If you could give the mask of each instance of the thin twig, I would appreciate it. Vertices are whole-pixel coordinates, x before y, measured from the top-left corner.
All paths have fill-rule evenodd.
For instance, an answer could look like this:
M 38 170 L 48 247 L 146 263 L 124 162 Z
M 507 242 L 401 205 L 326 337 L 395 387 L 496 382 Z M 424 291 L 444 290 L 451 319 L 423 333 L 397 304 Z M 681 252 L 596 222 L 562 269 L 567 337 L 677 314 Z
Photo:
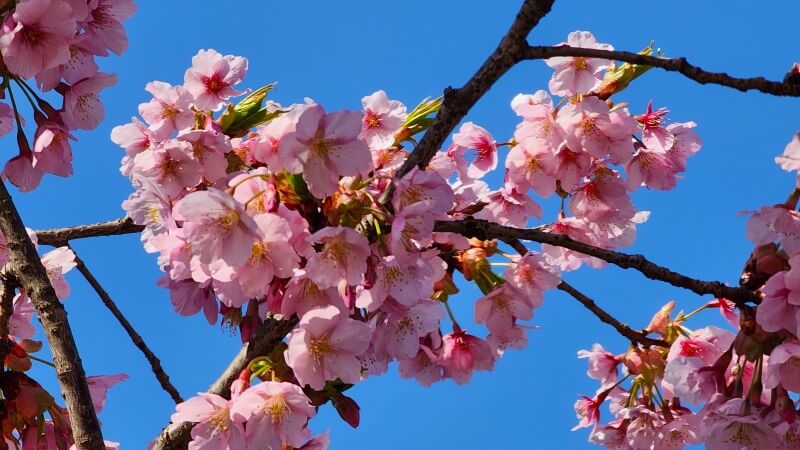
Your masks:
M 648 337 L 645 332 L 635 330 L 626 324 L 622 323 L 600 307 L 590 298 L 576 289 L 574 287 L 562 280 L 562 281 L 557 287 L 558 289 L 568 293 L 603 322 L 615 328 L 617 332 L 628 339 L 635 344 L 637 343 L 648 346 L 659 346 L 669 348 L 670 346 L 666 341 Z
M 284 320 L 267 319 L 260 327 L 252 339 L 246 343 L 219 377 L 210 387 L 208 392 L 230 399 L 230 388 L 231 384 L 254 358 L 269 355 L 298 322 L 296 317 L 291 318 Z M 173 423 L 164 428 L 153 444 L 151 450 L 171 450 L 186 449 L 190 439 L 190 435 L 193 423 L 186 422 L 182 423 Z
M 618 333 L 627 338 L 634 344 L 639 343 L 643 345 L 669 347 L 669 344 L 665 341 L 648 337 L 646 332 L 641 331 L 637 331 L 626 324 L 622 323 L 600 307 L 590 298 L 562 280 L 557 288 L 568 293 L 585 307 L 603 322 L 610 325 L 616 329 Z M 523 256 L 529 251 L 520 240 L 510 238 L 502 240 L 507 244 L 516 250 L 520 256 Z
M 139 334 L 127 319 L 107 292 L 91 272 L 80 257 L 75 252 L 75 257 L 76 267 L 95 291 L 101 300 L 124 329 L 134 344 L 142 353 L 150 364 L 152 371 L 163 390 L 167 392 L 176 404 L 182 402 L 183 399 L 177 389 L 171 382 L 167 374 L 162 367 L 159 359 L 151 350 Z
M 30 298 L 36 310 L 53 355 L 58 380 L 64 396 L 72 428 L 73 436 L 77 450 L 105 450 L 105 446 L 97 417 L 93 405 L 84 370 L 64 307 L 58 299 L 36 249 L 27 233 L 23 222 L 3 181 L 0 179 L 0 230 L 7 240 L 10 258 L 7 268 L 14 276 Z
M 546 59 L 554 57 L 577 57 L 600 58 L 628 62 L 628 63 L 656 67 L 667 71 L 678 72 L 688 78 L 701 84 L 714 84 L 732 88 L 744 92 L 750 90 L 755 90 L 765 93 L 778 96 L 800 96 L 800 84 L 766 80 L 764 77 L 740 78 L 731 76 L 725 73 L 717 72 L 709 72 L 689 63 L 686 58 L 664 58 L 623 51 L 612 51 L 597 49 L 569 47 L 565 46 L 529 46 L 520 53 L 521 59 Z
M 519 239 L 533 241 L 565 248 L 598 258 L 625 269 L 632 268 L 642 273 L 648 278 L 665 282 L 674 286 L 684 288 L 701 295 L 711 294 L 717 297 L 722 297 L 741 304 L 748 302 L 760 302 L 760 297 L 756 292 L 745 289 L 732 287 L 716 281 L 702 281 L 678 273 L 650 261 L 642 255 L 628 254 L 600 248 L 574 240 L 562 234 L 551 233 L 537 229 L 522 229 L 505 226 L 484 220 L 471 218 L 466 218 L 458 221 L 437 221 L 435 225 L 435 231 L 450 232 L 461 234 L 467 237 L 475 237 L 483 240 L 494 239 L 506 240 L 511 239 Z

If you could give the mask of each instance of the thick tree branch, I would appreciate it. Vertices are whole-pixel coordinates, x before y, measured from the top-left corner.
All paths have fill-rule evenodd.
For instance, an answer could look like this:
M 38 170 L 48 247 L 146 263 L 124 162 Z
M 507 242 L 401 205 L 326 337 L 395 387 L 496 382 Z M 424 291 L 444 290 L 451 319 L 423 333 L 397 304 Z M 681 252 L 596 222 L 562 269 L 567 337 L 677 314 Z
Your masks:
M 251 360 L 257 357 L 268 355 L 283 339 L 286 335 L 297 323 L 297 319 L 293 318 L 284 320 L 267 319 L 261 326 L 254 337 L 246 344 L 242 348 L 219 377 L 210 387 L 208 392 L 219 395 L 226 398 L 230 398 L 230 388 L 231 384 L 247 366 Z M 186 449 L 191 438 L 190 433 L 194 424 L 189 422 L 169 424 L 156 439 L 151 450 L 175 450 Z
M 702 84 L 715 84 L 732 88 L 741 91 L 756 90 L 761 92 L 778 96 L 800 96 L 800 84 L 784 82 L 771 81 L 762 77 L 744 78 L 733 77 L 725 73 L 706 71 L 689 63 L 686 58 L 666 58 L 644 55 L 623 51 L 613 51 L 565 46 L 529 46 L 520 53 L 523 59 L 545 59 L 562 56 L 601 58 L 627 62 L 632 64 L 645 65 L 659 68 L 667 71 L 678 72 L 690 79 Z
M 493 85 L 503 75 L 520 60 L 528 45 L 526 40 L 529 33 L 550 10 L 554 0 L 525 0 L 514 21 L 496 49 L 463 87 L 457 89 L 449 88 L 445 90 L 442 105 L 432 124 L 409 157 L 395 175 L 396 179 L 401 178 L 416 166 L 425 168 L 435 154 L 441 147 L 447 137 L 473 106 Z
M 177 389 L 170 381 L 169 377 L 162 367 L 159 359 L 150 349 L 139 334 L 119 309 L 114 301 L 76 253 L 75 260 L 78 269 L 95 291 L 101 300 L 124 329 L 134 344 L 143 354 L 149 363 L 152 371 L 163 390 L 167 392 L 176 404 L 182 402 L 183 399 Z
M 667 342 L 660 339 L 651 338 L 644 332 L 635 330 L 626 324 L 622 323 L 600 307 L 590 298 L 567 283 L 563 281 L 557 286 L 558 289 L 568 293 L 590 311 L 603 322 L 615 328 L 617 332 L 628 339 L 634 344 L 640 344 L 650 346 L 659 346 L 669 348 L 670 346 Z
M 3 369 L 5 359 L 11 347 L 11 342 L 9 338 L 9 322 L 14 310 L 13 302 L 16 295 L 17 283 L 13 276 L 4 272 L 0 274 L 0 373 Z
M 52 352 L 58 379 L 64 396 L 72 427 L 73 437 L 78 450 L 104 450 L 105 446 L 88 387 L 85 374 L 64 307 L 57 298 L 46 271 L 34 246 L 29 237 L 5 184 L 0 179 L 0 230 L 7 240 L 11 258 L 6 269 L 10 271 L 31 299 L 37 312 Z
M 694 279 L 653 263 L 641 255 L 633 255 L 600 248 L 574 240 L 564 235 L 546 232 L 538 229 L 522 229 L 504 226 L 480 219 L 467 218 L 459 221 L 437 221 L 435 225 L 435 231 L 452 232 L 484 240 L 491 239 L 499 239 L 503 240 L 518 239 L 533 241 L 565 248 L 598 258 L 625 269 L 632 268 L 642 273 L 648 278 L 665 282 L 674 286 L 685 288 L 700 295 L 712 294 L 717 297 L 723 297 L 741 304 L 749 301 L 756 302 L 760 301 L 759 295 L 753 291 L 728 286 L 720 282 L 712 281 L 705 281 Z
M 63 246 L 70 240 L 93 237 L 117 235 L 129 234 L 141 232 L 145 227 L 137 225 L 129 218 L 124 217 L 118 219 L 106 222 L 68 227 L 35 231 L 39 244 L 52 246 L 56 247 Z

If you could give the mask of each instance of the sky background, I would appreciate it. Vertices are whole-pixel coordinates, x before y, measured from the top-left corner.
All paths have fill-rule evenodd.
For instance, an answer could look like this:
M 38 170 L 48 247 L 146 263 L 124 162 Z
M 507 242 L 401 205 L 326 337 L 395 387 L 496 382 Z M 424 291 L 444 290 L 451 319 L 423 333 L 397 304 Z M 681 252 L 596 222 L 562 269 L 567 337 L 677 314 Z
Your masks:
M 413 107 L 422 97 L 439 95 L 446 86 L 461 86 L 491 52 L 512 21 L 520 1 L 408 0 L 401 2 L 352 1 L 340 2 L 139 0 L 139 12 L 126 23 L 131 48 L 121 57 L 102 61 L 104 71 L 119 73 L 119 85 L 105 91 L 106 118 L 97 130 L 79 133 L 75 149 L 75 175 L 67 180 L 48 176 L 33 194 L 13 193 L 27 225 L 35 229 L 111 220 L 122 215 L 120 204 L 131 191 L 130 183 L 117 172 L 122 151 L 109 140 L 110 129 L 129 120 L 148 97 L 143 88 L 151 79 L 180 84 L 193 55 L 203 47 L 250 58 L 250 70 L 243 85 L 254 88 L 278 80 L 272 99 L 287 105 L 311 97 L 331 110 L 360 108 L 360 99 L 379 89 Z M 362 407 L 361 428 L 353 431 L 327 405 L 310 424 L 315 433 L 331 429 L 332 449 L 386 449 L 589 448 L 587 430 L 569 432 L 575 421 L 572 406 L 579 393 L 592 394 L 598 385 L 585 376 L 585 361 L 576 359 L 576 352 L 599 341 L 616 353 L 626 350 L 626 342 L 565 294 L 550 291 L 534 318 L 527 351 L 506 353 L 491 373 L 478 373 L 468 385 L 458 386 L 449 380 L 425 389 L 412 380 L 401 380 L 394 365 L 388 374 L 370 379 L 350 390 Z M 744 221 L 738 212 L 785 200 L 794 182 L 772 162 L 799 126 L 800 101 L 697 84 L 676 74 L 653 70 L 618 97 L 639 114 L 651 98 L 656 107 L 669 106 L 672 121 L 696 121 L 705 146 L 690 162 L 685 178 L 673 192 L 643 191 L 633 196 L 637 208 L 653 211 L 632 250 L 683 273 L 700 278 L 735 283 L 752 246 L 744 239 Z M 773 8 L 755 8 L 747 1 L 725 3 L 688 1 L 612 3 L 560 0 L 529 37 L 531 44 L 558 44 L 573 30 L 588 30 L 617 49 L 638 51 L 651 40 L 669 56 L 685 56 L 703 68 L 743 75 L 781 79 L 792 62 L 800 59 L 795 31 L 800 2 L 776 1 Z M 207 388 L 241 346 L 239 337 L 206 322 L 202 317 L 181 318 L 172 311 L 167 292 L 154 284 L 160 273 L 153 255 L 144 253 L 136 235 L 77 241 L 74 247 L 161 360 L 175 385 L 186 398 Z M 131 379 L 113 389 L 101 417 L 105 437 L 131 449 L 144 448 L 166 423 L 175 406 L 155 381 L 146 362 L 77 271 L 68 276 L 74 290 L 65 304 L 88 375 L 128 373 Z M 709 300 L 613 267 L 598 271 L 586 268 L 563 277 L 625 322 L 641 329 L 661 305 L 674 298 L 687 312 Z M 515 66 L 478 104 L 466 118 L 488 129 L 500 142 L 509 139 L 518 120 L 508 106 L 514 94 L 545 89 L 551 72 L 541 60 Z M 458 319 L 469 324 L 477 290 L 466 287 L 453 303 Z M 32 374 L 54 392 L 59 392 L 53 370 L 38 364 Z M 713 311 L 689 323 L 693 328 L 720 322 Z M 4 139 L 8 157 L 15 151 L 14 136 Z M 545 220 L 553 220 L 556 210 L 545 210 Z

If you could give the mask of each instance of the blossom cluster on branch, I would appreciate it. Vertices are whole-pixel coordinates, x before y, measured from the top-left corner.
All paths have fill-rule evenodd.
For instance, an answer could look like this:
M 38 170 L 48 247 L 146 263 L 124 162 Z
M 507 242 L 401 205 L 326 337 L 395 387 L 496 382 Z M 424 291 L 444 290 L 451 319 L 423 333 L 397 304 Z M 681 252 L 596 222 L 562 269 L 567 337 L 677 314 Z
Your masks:
M 475 372 L 490 370 L 506 350 L 526 347 L 526 323 L 543 301 L 543 292 L 559 286 L 561 273 L 587 265 L 603 268 L 602 260 L 550 245 L 518 255 L 507 255 L 497 241 L 469 239 L 454 233 L 434 232 L 434 222 L 474 217 L 523 228 L 544 213 L 534 197 L 560 196 L 562 207 L 542 228 L 600 248 L 613 249 L 632 245 L 637 227 L 649 213 L 636 210 L 629 195 L 639 188 L 671 190 L 700 144 L 692 123 L 667 123 L 667 110 L 649 108 L 637 116 L 610 98 L 646 69 L 594 58 L 552 58 L 546 62 L 555 69 L 549 88 L 562 99 L 555 103 L 546 91 L 517 95 L 510 104 L 520 118 L 510 141 L 498 143 L 486 129 L 467 121 L 452 137 L 452 145 L 436 154 L 427 169 L 415 168 L 403 176 L 396 176 L 416 135 L 426 130 L 441 101 L 425 99 L 411 111 L 381 90 L 363 98 L 361 111 L 329 111 L 311 99 L 287 106 L 264 100 L 273 84 L 251 92 L 239 88 L 249 62 L 244 58 L 202 49 L 193 59 L 181 86 L 155 81 L 146 86 L 153 98 L 139 107 L 141 118 L 113 129 L 112 139 L 126 150 L 121 169 L 137 189 L 122 205 L 136 224 L 143 225 L 142 241 L 146 250 L 156 253 L 164 275 L 158 283 L 169 290 L 174 310 L 184 316 L 202 312 L 211 325 L 220 320 L 239 329 L 245 342 L 267 317 L 300 319 L 284 343 L 268 356 L 255 359 L 243 372 L 229 399 L 205 392 L 179 405 L 172 422 L 195 422 L 190 448 L 302 448 L 311 436 L 306 424 L 318 406 L 330 401 L 348 423 L 358 425 L 358 405 L 342 392 L 366 378 L 386 372 L 390 362 L 397 361 L 401 376 L 429 385 L 447 378 L 466 384 Z M 489 335 L 462 328 L 448 303 L 458 290 L 456 273 L 479 288 L 484 296 L 474 300 L 474 322 L 484 325 Z M 569 35 L 570 45 L 606 49 L 590 33 L 578 31 Z M 485 179 L 501 165 L 505 168 L 502 186 L 493 190 Z M 248 93 L 238 104 L 231 99 Z

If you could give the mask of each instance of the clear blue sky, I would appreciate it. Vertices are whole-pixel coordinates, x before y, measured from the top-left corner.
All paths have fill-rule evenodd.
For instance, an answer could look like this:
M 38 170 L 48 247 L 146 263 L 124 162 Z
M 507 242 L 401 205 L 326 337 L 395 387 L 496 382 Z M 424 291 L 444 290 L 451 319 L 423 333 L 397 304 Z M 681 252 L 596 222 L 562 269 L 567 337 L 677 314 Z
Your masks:
M 139 12 L 126 24 L 131 48 L 121 57 L 102 62 L 104 70 L 119 73 L 119 84 L 105 92 L 106 119 L 96 131 L 79 133 L 74 149 L 76 175 L 68 179 L 48 177 L 33 194 L 14 194 L 27 225 L 36 229 L 112 219 L 122 215 L 120 204 L 132 189 L 118 171 L 122 151 L 107 138 L 112 127 L 130 120 L 147 96 L 143 85 L 155 79 L 179 84 L 192 57 L 201 47 L 249 57 L 250 71 L 244 83 L 253 88 L 277 80 L 276 101 L 289 104 L 310 96 L 330 109 L 359 109 L 361 97 L 380 89 L 412 106 L 422 97 L 439 95 L 445 86 L 462 84 L 491 52 L 513 18 L 520 1 L 357 1 L 339 2 L 139 0 Z M 585 361 L 576 359 L 576 351 L 599 341 L 617 353 L 625 350 L 625 342 L 564 294 L 552 292 L 536 315 L 527 351 L 507 353 L 492 373 L 479 373 L 468 386 L 458 386 L 448 381 L 427 389 L 391 373 L 364 382 L 351 391 L 362 407 L 361 428 L 353 431 L 327 407 L 311 423 L 316 432 L 331 430 L 334 449 L 383 449 L 589 448 L 586 431 L 569 432 L 575 421 L 572 405 L 578 393 L 592 393 L 597 386 L 585 376 Z M 653 211 L 633 250 L 690 275 L 734 283 L 750 250 L 738 212 L 784 200 L 794 181 L 771 162 L 800 125 L 800 101 L 695 84 L 677 75 L 653 70 L 621 97 L 638 113 L 652 97 L 656 106 L 669 106 L 673 121 L 695 120 L 705 145 L 674 192 L 639 192 L 633 200 L 639 209 Z M 707 69 L 779 78 L 800 55 L 795 32 L 800 3 L 784 1 L 760 9 L 745 1 L 715 2 L 690 1 L 618 3 L 560 0 L 530 36 L 532 44 L 555 44 L 575 29 L 587 30 L 619 49 L 638 50 L 652 40 L 669 55 L 686 57 Z M 145 254 L 136 235 L 74 242 L 76 249 L 157 354 L 184 397 L 205 389 L 240 347 L 239 338 L 206 323 L 202 317 L 182 318 L 171 311 L 167 292 L 154 285 L 159 273 L 154 256 Z M 74 290 L 66 305 L 88 374 L 129 373 L 130 380 L 113 389 L 101 418 L 106 438 L 122 442 L 125 449 L 142 449 L 164 426 L 175 405 L 158 386 L 145 361 L 77 272 L 69 275 Z M 647 280 L 638 274 L 612 268 L 571 273 L 564 278 L 632 325 L 642 328 L 660 305 L 673 298 L 687 311 L 709 299 Z M 507 104 L 516 93 L 545 89 L 551 71 L 540 61 L 519 64 L 483 98 L 467 119 L 486 127 L 500 140 L 511 136 L 517 120 Z M 455 307 L 458 317 L 471 317 L 476 290 L 466 288 Z M 34 375 L 57 393 L 54 374 L 47 367 L 36 367 Z M 14 151 L 14 139 L 6 137 L 7 155 Z

